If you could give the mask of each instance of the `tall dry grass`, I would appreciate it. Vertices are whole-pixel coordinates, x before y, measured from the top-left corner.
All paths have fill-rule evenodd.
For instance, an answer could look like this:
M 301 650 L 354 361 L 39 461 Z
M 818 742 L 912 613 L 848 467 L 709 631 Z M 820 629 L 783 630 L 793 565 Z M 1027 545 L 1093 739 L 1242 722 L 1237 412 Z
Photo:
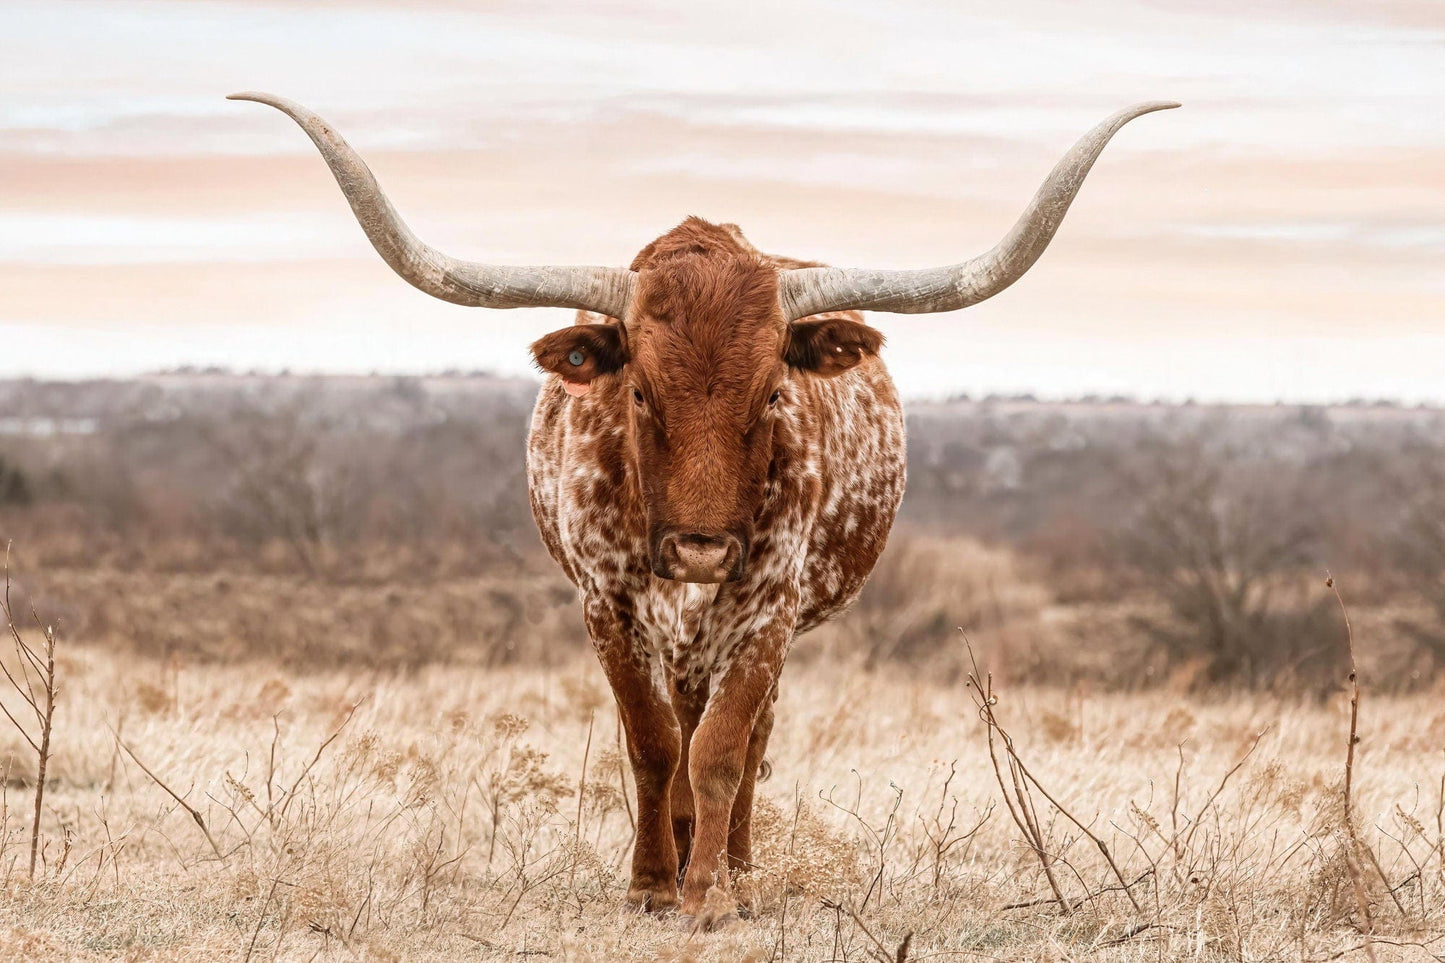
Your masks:
M 1030 838 L 1009 817 L 990 756 L 988 728 L 963 687 L 920 674 L 819 658 L 786 672 L 772 749 L 773 775 L 759 800 L 757 869 L 739 882 L 755 903 L 756 919 L 716 936 L 685 938 L 668 922 L 621 911 L 634 813 L 614 712 L 599 669 L 585 658 L 554 669 L 434 666 L 410 672 L 330 670 L 299 675 L 262 661 L 230 666 L 126 657 L 61 645 L 58 721 L 36 881 L 24 874 L 24 823 L 14 804 L 34 774 L 12 770 L 0 854 L 0 957 L 32 959 L 475 959 L 856 960 L 909 958 L 1294 960 L 1440 958 L 1445 942 L 1445 829 L 1442 825 L 1445 713 L 1438 695 L 1374 697 L 1366 684 L 1353 777 L 1355 829 L 1382 871 L 1354 872 L 1342 800 L 1349 699 L 1208 698 L 1003 687 L 990 707 L 1032 778 Z M 1037 850 L 1047 853 L 1058 893 L 1050 885 Z M 0 752 L 23 755 L 7 733 Z

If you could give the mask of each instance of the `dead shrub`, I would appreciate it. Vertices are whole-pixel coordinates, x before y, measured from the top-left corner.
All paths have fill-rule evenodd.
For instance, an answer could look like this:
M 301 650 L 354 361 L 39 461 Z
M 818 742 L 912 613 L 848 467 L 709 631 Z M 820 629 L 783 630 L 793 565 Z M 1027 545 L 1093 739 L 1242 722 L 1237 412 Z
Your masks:
M 845 651 L 857 655 L 869 669 L 887 662 L 934 665 L 960 670 L 956 640 L 957 626 L 1010 639 L 1010 631 L 1036 621 L 1047 600 L 1047 591 L 1024 576 L 1012 551 L 986 546 L 972 539 L 933 537 L 911 533 L 895 534 L 853 610 L 829 632 L 833 637 L 824 643 L 830 652 Z
M 1332 608 L 1332 599 L 1309 581 L 1308 574 L 1318 533 L 1310 511 L 1267 487 L 1254 484 L 1255 470 L 1193 443 L 1157 446 L 1149 466 L 1135 479 L 1141 490 L 1140 504 L 1117 540 L 1120 559 L 1167 607 L 1167 617 L 1138 616 L 1137 621 L 1176 663 L 1202 662 L 1199 684 L 1241 682 L 1253 686 L 1298 685 L 1318 692 L 1340 678 L 1346 655 L 1345 641 Z
M 4 456 L 0 454 L 0 506 L 11 506 L 24 507 L 29 505 L 33 499 L 30 483 L 20 467 L 8 461 Z
M 1421 456 L 1415 469 L 1402 484 L 1402 507 L 1399 520 L 1387 539 L 1394 561 L 1416 593 L 1427 602 L 1434 619 L 1406 618 L 1400 622 L 1416 640 L 1429 651 L 1438 665 L 1445 665 L 1445 454 L 1427 452 Z

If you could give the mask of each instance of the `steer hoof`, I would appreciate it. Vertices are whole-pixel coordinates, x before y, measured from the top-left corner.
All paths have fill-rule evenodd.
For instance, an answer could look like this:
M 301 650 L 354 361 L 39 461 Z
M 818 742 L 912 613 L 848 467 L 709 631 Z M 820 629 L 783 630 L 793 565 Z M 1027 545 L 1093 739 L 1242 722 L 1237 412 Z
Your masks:
M 707 932 L 716 932 L 727 928 L 740 922 L 740 916 L 738 912 L 733 911 L 725 913 L 710 920 L 707 927 Z
M 625 899 L 625 907 L 633 912 L 660 915 L 668 914 L 676 910 L 680 902 L 675 891 L 664 888 L 651 889 L 639 887 L 629 889 Z
M 731 895 L 721 887 L 713 886 L 707 892 L 700 910 L 695 914 L 685 913 L 678 918 L 678 925 L 683 931 L 691 933 L 709 933 L 716 932 L 738 922 L 740 918 L 738 906 Z
M 739 922 L 741 916 L 736 912 L 728 912 L 714 917 L 705 913 L 701 917 L 689 915 L 680 915 L 677 919 L 677 928 L 683 932 L 691 934 L 717 932 Z

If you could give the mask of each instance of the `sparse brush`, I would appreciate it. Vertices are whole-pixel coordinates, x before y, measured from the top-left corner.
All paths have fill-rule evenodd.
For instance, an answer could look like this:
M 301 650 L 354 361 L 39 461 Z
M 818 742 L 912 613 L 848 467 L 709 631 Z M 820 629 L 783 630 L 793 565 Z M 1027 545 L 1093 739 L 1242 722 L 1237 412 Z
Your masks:
M 987 727 L 990 760 L 1009 812 L 1015 823 L 1024 833 L 1040 864 L 1058 906 L 1065 915 L 1075 907 L 1064 895 L 1055 870 L 1056 857 L 1051 844 L 1045 837 L 1033 795 L 1035 789 L 1062 815 L 1095 844 L 1118 883 L 1118 887 L 1098 892 L 1117 891 L 1125 894 L 1137 914 L 1143 910 L 1130 889 L 1147 878 L 1148 872 L 1132 882 L 1127 882 L 1107 844 L 1051 795 L 1023 762 L 1011 737 L 998 721 L 995 710 L 998 700 L 993 688 L 992 676 L 981 674 L 966 633 L 962 633 L 973 668 L 969 684 L 980 717 Z M 1003 747 L 1009 778 L 1006 782 L 994 748 L 995 734 Z
M 29 838 L 28 878 L 34 880 L 41 839 L 41 823 L 51 754 L 58 681 L 56 671 L 56 633 L 53 627 L 42 623 L 32 608 L 31 616 L 44 638 L 38 649 L 24 638 L 17 627 L 11 602 L 10 547 L 7 543 L 4 572 L 4 591 L 0 606 L 12 642 L 16 665 L 13 671 L 0 659 L 0 670 L 22 704 L 20 719 L 0 700 L 0 710 L 34 753 L 35 765 L 32 817 Z M 64 837 L 66 856 L 69 852 L 70 838 L 68 834 Z M 61 858 L 57 871 L 63 871 L 65 859 Z M 3 856 L 3 836 L 0 836 L 0 856 Z M 25 719 L 27 708 L 33 720 Z M 5 781 L 8 786 L 9 775 L 7 771 Z
M 620 913 L 631 836 L 612 709 L 590 698 L 602 681 L 595 663 L 577 661 L 557 676 L 531 669 L 428 668 L 404 675 L 346 670 L 282 676 L 273 664 L 175 666 L 164 712 L 141 713 L 134 681 L 159 678 L 163 664 L 88 648 L 73 664 L 65 651 L 66 696 L 44 816 L 71 832 L 71 854 L 56 830 L 45 887 L 0 885 L 0 943 L 44 948 L 40 958 L 118 957 L 144 946 L 163 959 L 251 954 L 253 960 L 406 959 L 751 960 L 875 960 L 947 958 L 1091 959 L 1114 963 L 1176 958 L 1322 961 L 1351 954 L 1438 956 L 1445 947 L 1445 857 L 1438 744 L 1422 737 L 1422 720 L 1442 713 L 1429 697 L 1372 697 L 1362 710 L 1351 791 L 1358 833 L 1390 878 L 1387 886 L 1359 854 L 1373 927 L 1366 933 L 1348 867 L 1339 740 L 1348 725 L 1348 695 L 1337 703 L 1078 692 L 1010 685 L 996 714 L 1012 741 L 1042 843 L 1071 912 L 1062 913 L 1024 832 L 1003 814 L 984 727 L 959 688 L 928 678 L 824 664 L 790 667 L 770 751 L 777 770 L 754 811 L 754 867 L 735 881 L 754 917 L 719 934 L 684 940 L 667 921 Z M 1067 739 L 1048 736 L 1050 714 L 1073 720 Z M 1006 785 L 1014 783 L 998 732 L 993 747 Z M 185 803 L 183 807 L 136 764 L 137 758 Z

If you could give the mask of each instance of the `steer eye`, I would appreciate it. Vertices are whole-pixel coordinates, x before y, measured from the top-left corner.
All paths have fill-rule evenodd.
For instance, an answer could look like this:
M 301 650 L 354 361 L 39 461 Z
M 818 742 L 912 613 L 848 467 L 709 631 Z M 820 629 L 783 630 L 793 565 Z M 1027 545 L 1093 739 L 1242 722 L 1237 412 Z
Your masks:
M 640 390 L 634 387 L 632 390 L 632 398 L 635 405 L 641 408 L 644 404 L 644 398 Z
M 767 403 L 769 407 L 775 406 L 781 398 L 781 388 L 773 392 L 768 399 Z

